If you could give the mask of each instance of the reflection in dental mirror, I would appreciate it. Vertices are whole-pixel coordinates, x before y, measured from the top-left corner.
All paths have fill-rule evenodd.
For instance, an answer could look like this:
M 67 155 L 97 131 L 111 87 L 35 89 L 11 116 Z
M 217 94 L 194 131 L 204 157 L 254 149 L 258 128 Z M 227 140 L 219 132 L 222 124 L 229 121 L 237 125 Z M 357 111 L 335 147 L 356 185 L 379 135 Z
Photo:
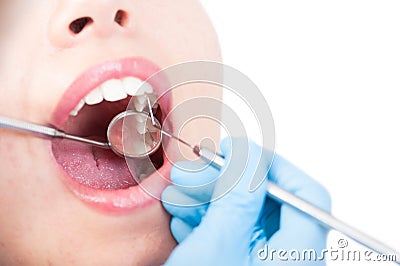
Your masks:
M 117 115 L 110 123 L 107 132 L 107 136 L 111 149 L 118 154 L 130 158 L 138 158 L 150 155 L 158 149 L 161 143 L 161 131 L 157 128 L 162 128 L 158 120 L 154 118 L 155 125 L 152 124 L 152 121 L 147 113 L 143 113 L 129 110 Z

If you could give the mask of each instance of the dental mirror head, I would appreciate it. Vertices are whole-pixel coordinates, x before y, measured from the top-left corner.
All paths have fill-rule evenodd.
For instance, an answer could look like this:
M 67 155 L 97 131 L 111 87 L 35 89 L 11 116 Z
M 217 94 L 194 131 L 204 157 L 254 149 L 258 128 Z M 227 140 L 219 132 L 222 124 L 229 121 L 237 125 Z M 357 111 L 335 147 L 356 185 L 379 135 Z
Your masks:
M 161 144 L 162 137 L 159 129 L 161 126 L 158 120 L 154 118 L 155 125 L 153 125 L 152 120 L 148 114 L 143 112 L 139 112 L 128 110 L 115 116 L 108 126 L 107 134 L 107 138 L 109 142 L 109 146 L 113 151 L 119 155 L 130 158 L 140 158 L 151 155 L 158 149 Z

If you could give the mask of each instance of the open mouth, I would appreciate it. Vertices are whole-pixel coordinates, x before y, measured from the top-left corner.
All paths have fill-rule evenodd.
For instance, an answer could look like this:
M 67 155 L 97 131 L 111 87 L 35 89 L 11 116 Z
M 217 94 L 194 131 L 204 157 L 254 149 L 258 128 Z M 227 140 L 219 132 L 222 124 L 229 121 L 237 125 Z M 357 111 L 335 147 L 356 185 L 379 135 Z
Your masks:
M 157 92 L 155 84 L 150 84 L 144 81 L 155 72 L 156 67 L 151 63 L 143 59 L 131 58 L 106 63 L 89 70 L 84 74 L 67 90 L 53 116 L 55 125 L 60 129 L 67 133 L 100 141 L 107 142 L 106 134 L 109 123 L 116 115 L 126 110 L 128 105 L 130 109 L 140 112 L 149 112 L 147 98 L 154 103 L 161 92 Z M 75 194 L 86 201 L 102 205 L 107 209 L 131 209 L 136 206 L 145 204 L 149 199 L 139 190 L 137 181 L 156 173 L 156 169 L 165 172 L 169 169 L 161 169 L 164 165 L 164 156 L 162 146 L 150 156 L 152 167 L 146 166 L 139 160 L 133 162 L 136 172 L 127 166 L 125 158 L 117 155 L 110 149 L 105 149 L 63 139 L 54 139 L 52 143 L 52 150 L 55 160 L 67 177 L 69 186 Z M 163 119 L 163 113 L 167 113 L 169 106 L 169 100 L 167 99 L 152 105 L 152 110 L 158 120 L 162 123 Z M 156 183 L 157 193 L 161 193 L 162 185 Z M 141 126 L 142 121 L 138 121 L 138 127 Z M 70 104 L 68 108 L 64 107 L 66 103 Z M 69 103 L 74 102 L 75 106 Z

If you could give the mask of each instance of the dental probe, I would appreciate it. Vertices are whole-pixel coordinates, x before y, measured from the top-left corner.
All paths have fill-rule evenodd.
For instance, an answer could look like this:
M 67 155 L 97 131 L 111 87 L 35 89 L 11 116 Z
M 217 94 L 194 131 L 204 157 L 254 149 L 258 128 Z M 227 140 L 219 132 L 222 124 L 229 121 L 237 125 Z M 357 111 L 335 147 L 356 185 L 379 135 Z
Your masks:
M 0 128 L 5 128 L 15 130 L 22 132 L 37 134 L 55 138 L 62 138 L 77 141 L 84 143 L 102 148 L 110 148 L 110 143 L 101 142 L 81 137 L 69 134 L 57 129 L 37 124 L 27 122 L 6 117 L 0 116 Z
M 329 213 L 322 209 L 281 188 L 271 181 L 267 180 L 266 183 L 266 189 L 269 196 L 281 203 L 285 203 L 313 218 L 326 228 L 335 230 L 345 235 L 368 248 L 383 255 L 396 255 L 396 261 L 394 262 L 400 265 L 400 253 L 383 243 L 338 219 Z M 180 138 L 162 129 L 159 125 L 153 124 L 153 126 L 159 129 L 161 133 L 180 142 L 188 147 L 200 158 L 207 163 L 208 163 L 218 170 L 222 170 L 225 160 L 221 155 L 206 148 L 201 148 L 197 145 L 192 145 Z M 153 114 L 149 99 L 148 98 L 149 110 L 151 120 L 155 122 L 154 114 Z

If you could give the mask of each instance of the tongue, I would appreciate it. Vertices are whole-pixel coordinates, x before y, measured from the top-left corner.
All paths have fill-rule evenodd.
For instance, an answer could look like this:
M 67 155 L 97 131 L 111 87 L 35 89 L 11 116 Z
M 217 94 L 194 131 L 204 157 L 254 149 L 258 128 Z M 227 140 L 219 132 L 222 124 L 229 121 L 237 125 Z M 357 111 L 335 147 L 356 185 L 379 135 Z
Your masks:
M 68 175 L 75 179 L 82 184 L 96 189 L 113 190 L 128 188 L 137 184 L 130 173 L 125 161 L 125 159 L 118 156 L 109 150 L 89 146 L 74 141 L 64 140 L 54 140 L 52 144 L 52 148 L 55 159 L 61 165 Z

